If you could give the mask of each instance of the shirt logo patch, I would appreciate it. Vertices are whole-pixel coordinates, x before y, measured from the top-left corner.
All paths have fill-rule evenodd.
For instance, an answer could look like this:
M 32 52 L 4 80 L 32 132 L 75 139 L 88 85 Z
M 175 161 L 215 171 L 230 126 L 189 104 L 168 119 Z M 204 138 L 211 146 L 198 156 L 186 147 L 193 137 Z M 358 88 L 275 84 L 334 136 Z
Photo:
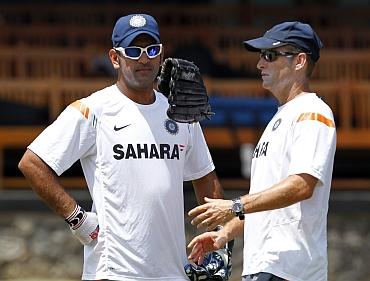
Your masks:
M 282 121 L 280 117 L 278 120 L 276 120 L 273 126 L 272 131 L 275 131 L 280 125 Z
M 142 27 L 146 25 L 146 19 L 141 15 L 135 15 L 131 17 L 129 22 L 130 26 L 135 27 Z
M 185 146 L 177 144 L 154 144 L 156 143 L 149 144 L 143 143 L 145 144 L 126 144 L 128 145 L 121 144 L 117 144 L 113 146 L 113 156 L 116 160 L 131 159 L 171 159 L 180 160 L 180 151 L 183 151 Z
M 115 124 L 114 129 L 116 131 L 118 131 L 131 125 L 132 124 L 128 124 L 120 127 L 117 127 Z
M 165 119 L 164 125 L 167 132 L 173 135 L 174 135 L 178 134 L 179 130 L 178 124 L 175 121 L 168 119 L 166 121 Z

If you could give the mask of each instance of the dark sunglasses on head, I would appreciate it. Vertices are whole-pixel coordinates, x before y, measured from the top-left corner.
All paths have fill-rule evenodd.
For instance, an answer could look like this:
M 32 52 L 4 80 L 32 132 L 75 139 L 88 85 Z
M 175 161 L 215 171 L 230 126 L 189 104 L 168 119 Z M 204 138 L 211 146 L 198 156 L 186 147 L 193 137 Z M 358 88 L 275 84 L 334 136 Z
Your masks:
M 150 45 L 144 48 L 136 46 L 130 46 L 125 48 L 121 47 L 115 47 L 114 49 L 122 54 L 124 57 L 132 59 L 139 59 L 144 51 L 148 57 L 148 58 L 152 59 L 156 57 L 161 54 L 162 50 L 162 44 L 153 44 L 155 45 Z
M 271 50 L 261 50 L 260 53 L 260 58 L 262 58 L 268 62 L 272 62 L 274 61 L 280 56 L 290 57 L 291 56 L 297 55 L 300 53 L 296 52 L 282 52 Z

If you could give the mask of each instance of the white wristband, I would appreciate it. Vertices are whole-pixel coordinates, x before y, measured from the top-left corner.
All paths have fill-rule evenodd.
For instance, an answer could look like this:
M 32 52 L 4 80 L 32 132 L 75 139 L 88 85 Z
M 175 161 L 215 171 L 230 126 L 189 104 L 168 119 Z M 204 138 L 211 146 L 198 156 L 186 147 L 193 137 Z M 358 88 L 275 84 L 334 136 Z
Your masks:
M 75 209 L 65 220 L 69 225 L 71 231 L 84 246 L 90 243 L 98 237 L 99 229 L 99 225 L 96 213 L 86 212 L 83 208 L 78 205 L 77 204 Z

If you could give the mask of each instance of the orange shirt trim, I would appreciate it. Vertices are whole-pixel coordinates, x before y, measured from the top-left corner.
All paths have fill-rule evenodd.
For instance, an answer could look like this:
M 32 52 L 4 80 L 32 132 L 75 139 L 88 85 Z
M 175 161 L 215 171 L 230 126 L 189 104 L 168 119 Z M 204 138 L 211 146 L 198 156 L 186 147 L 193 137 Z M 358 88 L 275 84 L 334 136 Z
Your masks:
M 89 113 L 89 108 L 82 103 L 81 104 L 80 100 L 78 100 L 74 102 L 70 105 L 73 107 L 77 109 L 84 117 L 84 118 L 88 119 Z
M 333 121 L 318 113 L 310 112 L 306 112 L 308 113 L 302 113 L 299 117 L 297 121 L 298 122 L 306 120 L 310 120 L 322 122 L 323 123 L 329 127 L 331 127 L 335 128 L 335 125 Z

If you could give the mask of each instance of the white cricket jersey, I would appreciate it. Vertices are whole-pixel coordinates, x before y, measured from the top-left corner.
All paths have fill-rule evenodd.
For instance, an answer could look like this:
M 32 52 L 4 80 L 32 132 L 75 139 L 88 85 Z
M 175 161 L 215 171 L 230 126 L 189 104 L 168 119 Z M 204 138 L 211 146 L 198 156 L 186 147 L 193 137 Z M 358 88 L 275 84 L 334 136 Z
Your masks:
M 28 147 L 41 158 L 59 175 L 69 168 L 75 161 L 80 160 L 93 202 L 92 211 L 97 213 L 100 227 L 98 239 L 84 248 L 84 265 L 82 279 L 89 280 L 103 279 L 118 280 L 188 280 L 183 268 L 187 261 L 184 221 L 183 182 L 200 178 L 214 170 L 214 166 L 202 132 L 199 123 L 191 124 L 177 123 L 167 118 L 166 112 L 168 105 L 167 98 L 155 91 L 156 101 L 149 105 L 137 104 L 123 95 L 114 84 L 72 104 Z
M 308 199 L 285 208 L 248 214 L 245 216 L 243 276 L 259 272 L 268 272 L 291 281 L 327 281 L 327 215 L 334 157 L 336 145 L 336 133 L 333 115 L 331 109 L 319 98 L 313 92 L 295 98 L 284 105 L 280 106 L 276 114 L 268 124 L 255 149 L 252 162 L 250 194 L 265 190 L 278 183 L 290 175 L 306 173 L 319 179 L 312 197 Z

